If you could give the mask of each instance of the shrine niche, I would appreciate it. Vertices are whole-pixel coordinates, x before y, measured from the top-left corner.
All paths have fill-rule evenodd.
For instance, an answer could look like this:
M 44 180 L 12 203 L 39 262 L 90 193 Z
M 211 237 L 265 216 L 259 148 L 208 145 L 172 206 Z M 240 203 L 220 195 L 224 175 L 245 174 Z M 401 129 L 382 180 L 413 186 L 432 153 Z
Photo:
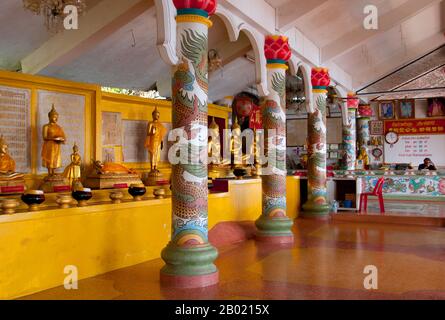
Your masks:
M 78 144 L 80 157 L 85 158 L 85 130 L 86 126 L 85 121 L 85 96 L 55 92 L 53 91 L 38 90 L 37 93 L 38 97 L 37 116 L 38 140 L 38 150 L 41 150 L 43 145 L 43 139 L 41 129 L 46 123 L 48 120 L 48 113 L 53 104 L 59 114 L 59 124 L 64 130 L 66 137 L 66 141 L 61 147 L 61 156 L 62 166 L 64 167 L 68 165 L 70 160 L 70 156 L 72 152 L 72 146 L 76 143 Z M 47 171 L 42 165 L 41 161 L 39 159 L 38 168 L 38 173 L 44 173 Z
M 11 156 L 15 161 L 16 165 L 16 170 L 19 172 L 31 172 L 31 141 L 29 138 L 31 135 L 31 101 L 30 103 L 31 90 L 4 86 L 0 86 L 0 108 L 2 112 L 0 114 L 0 133 L 8 142 L 9 152 Z

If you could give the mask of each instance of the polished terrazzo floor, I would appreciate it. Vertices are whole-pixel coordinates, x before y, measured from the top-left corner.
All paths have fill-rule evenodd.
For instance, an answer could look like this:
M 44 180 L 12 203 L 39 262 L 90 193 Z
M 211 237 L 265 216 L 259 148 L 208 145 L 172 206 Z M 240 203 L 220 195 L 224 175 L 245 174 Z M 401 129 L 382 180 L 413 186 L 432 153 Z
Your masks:
M 328 223 L 298 219 L 294 229 L 296 240 L 293 246 L 280 246 L 260 245 L 251 240 L 235 245 L 220 248 L 220 255 L 216 263 L 220 271 L 220 283 L 216 286 L 200 289 L 191 289 L 183 290 L 162 288 L 159 283 L 159 270 L 163 264 L 162 260 L 155 260 L 88 279 L 80 281 L 78 290 L 68 291 L 61 287 L 42 292 L 24 299 L 226 299 L 230 300 L 255 299 L 445 299 L 445 228 L 385 225 L 377 224 L 332 222 Z M 378 270 L 378 290 L 364 290 L 363 282 L 366 275 L 363 272 L 366 265 L 375 265 Z
M 385 200 L 385 208 L 386 214 L 397 215 L 429 217 L 441 217 L 445 218 L 445 202 L 425 201 L 413 201 L 391 200 Z M 367 214 L 380 214 L 380 211 L 378 201 L 374 200 L 370 200 L 368 204 L 368 210 Z

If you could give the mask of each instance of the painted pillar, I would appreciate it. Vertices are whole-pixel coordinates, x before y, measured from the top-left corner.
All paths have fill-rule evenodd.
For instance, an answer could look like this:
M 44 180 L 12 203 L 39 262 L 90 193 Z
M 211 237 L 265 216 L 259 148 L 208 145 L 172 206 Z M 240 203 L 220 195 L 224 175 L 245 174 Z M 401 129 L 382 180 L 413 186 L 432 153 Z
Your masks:
M 161 271 L 161 282 L 165 285 L 180 287 L 203 287 L 218 283 L 218 271 L 213 262 L 217 257 L 217 251 L 208 241 L 208 184 L 207 180 L 208 104 L 208 29 L 212 24 L 208 17 L 216 11 L 216 0 L 202 1 L 174 0 L 174 4 L 177 10 L 177 53 L 180 63 L 173 68 L 172 95 L 172 123 L 173 129 L 183 129 L 183 136 L 181 145 L 188 151 L 186 159 L 178 164 L 172 164 L 171 186 L 172 190 L 172 232 L 171 241 L 163 251 L 161 255 L 166 264 Z
M 313 90 L 313 96 L 312 103 L 308 117 L 308 200 L 303 206 L 303 216 L 310 218 L 325 218 L 329 217 L 329 205 L 327 199 L 326 157 L 326 117 L 327 95 L 327 88 L 330 83 L 330 78 L 328 69 L 324 68 L 312 68 L 311 79 Z
M 256 240 L 273 243 L 292 243 L 294 239 L 293 234 L 291 230 L 293 223 L 286 215 L 286 120 L 285 112 L 286 106 L 285 90 L 287 63 L 291 55 L 287 37 L 281 36 L 267 36 L 265 40 L 265 53 L 267 61 L 268 79 L 268 94 L 262 107 L 262 115 L 263 127 L 266 133 L 268 142 L 266 150 L 266 155 L 268 159 L 268 165 L 262 176 L 262 216 L 256 221 L 257 231 Z
M 371 106 L 367 105 L 360 105 L 358 108 L 357 131 L 357 140 L 359 152 L 361 151 L 362 147 L 364 147 L 367 155 L 369 159 L 369 153 L 370 131 L 369 123 L 372 115 L 372 110 Z
M 356 144 L 357 140 L 356 129 L 356 112 L 358 105 L 359 101 L 353 93 L 348 93 L 347 101 L 343 110 L 342 109 L 343 117 L 343 133 L 344 165 L 344 169 L 354 171 L 356 166 Z

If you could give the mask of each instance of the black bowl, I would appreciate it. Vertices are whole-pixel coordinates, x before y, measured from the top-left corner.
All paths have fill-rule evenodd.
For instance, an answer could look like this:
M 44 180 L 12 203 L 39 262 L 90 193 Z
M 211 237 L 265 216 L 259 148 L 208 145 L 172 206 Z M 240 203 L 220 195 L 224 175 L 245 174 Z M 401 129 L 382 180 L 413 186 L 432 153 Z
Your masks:
M 92 197 L 92 192 L 88 191 L 78 190 L 72 192 L 72 196 L 75 200 L 80 201 L 87 201 L 91 199 Z
M 44 194 L 40 194 L 24 193 L 26 194 L 22 194 L 21 199 L 23 202 L 29 206 L 34 205 L 38 205 L 42 204 L 45 200 L 45 196 Z
M 134 197 L 138 196 L 140 197 L 146 194 L 146 188 L 144 187 L 129 186 L 131 187 L 128 190 L 129 194 Z
M 234 175 L 239 178 L 245 176 L 247 174 L 247 170 L 242 168 L 237 168 L 233 170 Z

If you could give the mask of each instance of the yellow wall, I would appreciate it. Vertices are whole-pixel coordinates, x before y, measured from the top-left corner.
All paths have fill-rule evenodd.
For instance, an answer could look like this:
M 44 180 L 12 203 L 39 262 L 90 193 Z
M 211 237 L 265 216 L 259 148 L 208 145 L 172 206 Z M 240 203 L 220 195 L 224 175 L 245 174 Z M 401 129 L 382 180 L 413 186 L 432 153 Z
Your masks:
M 86 278 L 160 257 L 160 253 L 170 239 L 171 219 L 171 198 L 158 200 L 152 199 L 139 202 L 126 202 L 119 204 L 102 203 L 82 208 L 59 209 L 53 208 L 31 213 L 22 211 L 13 215 L 0 215 L 0 299 L 10 299 L 37 292 L 63 284 L 65 266 L 74 265 L 78 267 L 80 280 Z M 209 194 L 209 229 L 223 221 L 252 221 L 257 219 L 261 213 L 261 180 L 246 180 L 244 181 L 230 181 L 229 193 Z M 295 208 L 299 200 L 298 184 L 291 182 L 288 186 L 288 208 Z M 105 191 L 96 191 L 100 194 L 95 198 L 99 201 L 106 201 Z
M 12 72 L 0 71 L 0 85 L 32 90 L 31 91 L 31 142 L 31 172 L 26 172 L 26 180 L 28 188 L 34 188 L 41 183 L 43 176 L 37 174 L 37 169 L 40 162 L 40 150 L 37 150 L 37 140 L 39 131 L 42 128 L 37 128 L 37 107 L 38 99 L 37 94 L 38 90 L 45 90 L 63 93 L 81 95 L 85 97 L 85 153 L 83 157 L 87 164 L 94 153 L 95 147 L 95 141 L 94 137 L 96 132 L 95 125 L 96 121 L 95 116 L 95 112 L 97 104 L 97 94 L 100 90 L 99 86 L 73 82 L 51 78 L 21 74 Z
M 161 113 L 160 121 L 165 122 L 171 122 L 171 101 L 159 100 L 102 92 L 99 85 L 79 83 L 52 78 L 9 72 L 0 70 L 0 85 L 26 89 L 31 90 L 31 142 L 31 164 L 32 172 L 28 172 L 26 176 L 27 187 L 31 189 L 38 188 L 44 176 L 36 174 L 41 160 L 37 144 L 37 138 L 41 128 L 37 128 L 37 90 L 46 90 L 84 96 L 86 102 L 85 111 L 85 153 L 82 160 L 87 168 L 90 164 L 92 159 L 102 161 L 102 111 L 120 112 L 124 120 L 151 120 L 153 111 L 156 105 Z M 227 126 L 230 109 L 225 107 L 209 104 L 209 115 L 225 119 Z M 129 167 L 137 169 L 143 172 L 149 170 L 149 163 L 125 163 Z M 160 170 L 164 172 L 168 178 L 171 170 L 169 164 L 165 163 L 160 165 Z
M 0 299 L 19 297 L 63 284 L 65 266 L 74 265 L 78 267 L 80 280 L 92 276 L 160 257 L 160 253 L 170 239 L 171 219 L 171 202 L 170 198 L 159 200 L 152 199 L 133 203 L 126 194 L 127 201 L 118 205 L 111 204 L 108 199 L 108 190 L 95 191 L 89 207 L 83 208 L 58 209 L 53 206 L 55 195 L 47 195 L 47 202 L 41 211 L 28 213 L 23 203 L 15 215 L 0 215 Z M 37 141 L 38 131 L 37 124 L 37 90 L 41 89 L 65 93 L 84 95 L 86 103 L 86 136 L 84 162 L 87 166 L 92 158 L 101 160 L 101 111 L 121 112 L 123 119 L 136 120 L 149 120 L 156 104 L 161 112 L 161 122 L 171 122 L 171 102 L 119 95 L 101 92 L 100 86 L 79 83 L 43 77 L 0 71 L 0 85 L 31 89 L 31 106 L 32 142 Z M 261 213 L 261 180 L 256 180 L 230 181 L 229 192 L 209 195 L 209 229 L 223 221 L 252 221 L 257 219 Z M 287 203 L 289 216 L 295 218 L 298 214 L 299 202 L 299 179 L 294 177 L 287 177 L 288 194 Z M 37 143 L 32 143 L 32 171 L 26 175 L 28 188 L 36 188 L 43 176 L 36 173 L 40 158 Z M 226 119 L 226 127 L 230 109 L 209 104 L 209 115 Z M 148 164 L 131 164 L 141 169 L 148 168 Z M 169 165 L 164 165 L 161 170 L 169 171 Z M 152 189 L 148 187 L 148 194 L 152 194 Z

